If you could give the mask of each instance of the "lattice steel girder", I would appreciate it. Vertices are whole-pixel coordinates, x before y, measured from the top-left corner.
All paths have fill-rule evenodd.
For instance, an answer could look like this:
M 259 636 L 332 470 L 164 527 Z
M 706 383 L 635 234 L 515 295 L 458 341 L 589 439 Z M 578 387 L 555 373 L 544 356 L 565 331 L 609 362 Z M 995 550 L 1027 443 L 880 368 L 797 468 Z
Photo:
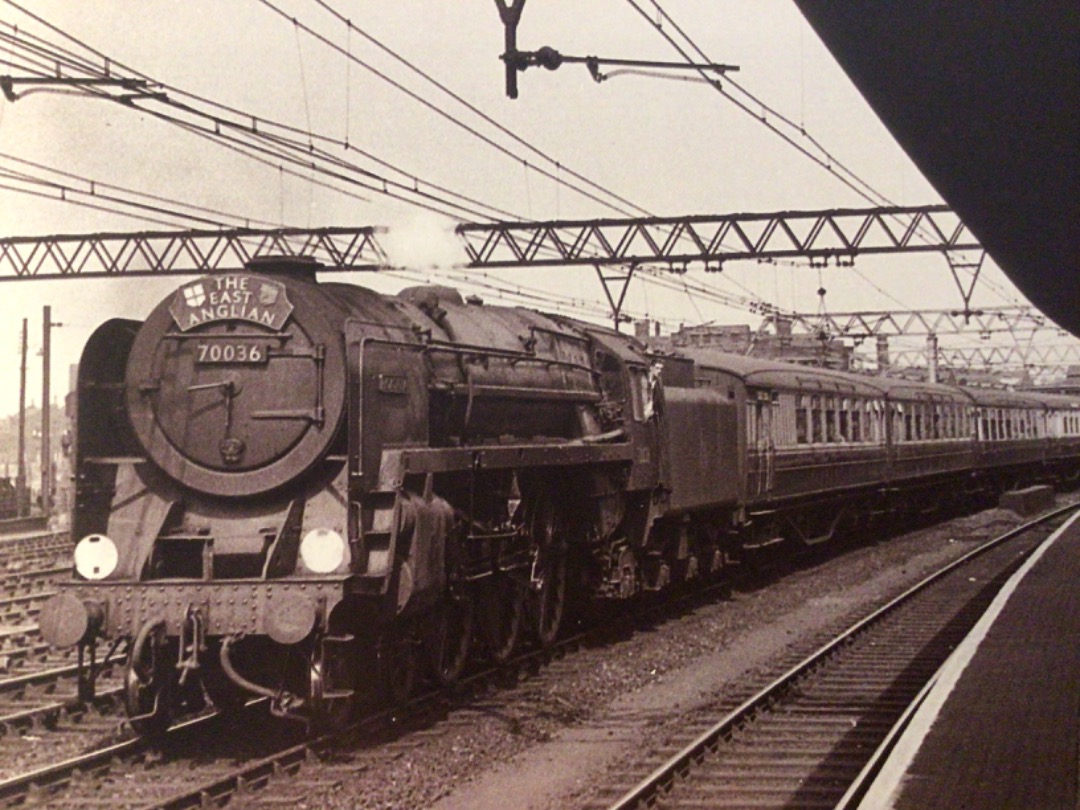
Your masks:
M 789 320 L 794 329 L 811 334 L 823 330 L 836 337 L 905 336 L 927 335 L 1020 333 L 1044 330 L 1061 330 L 1056 325 L 1032 307 L 1016 306 L 1012 307 L 988 307 L 966 313 L 953 310 L 917 310 L 842 312 L 822 314 L 794 313 L 769 314 L 762 322 L 759 333 L 781 320 Z
M 169 274 L 200 274 L 240 269 L 251 258 L 262 255 L 313 256 L 331 270 L 374 270 L 389 263 L 376 238 L 382 229 L 365 227 L 361 228 L 190 230 L 0 238 L 0 281 L 33 278 Z
M 947 205 L 714 215 L 626 219 L 568 220 L 528 223 L 468 223 L 457 227 L 473 267 L 588 265 L 664 262 L 676 265 L 703 261 L 708 269 L 728 260 L 802 257 L 819 260 L 852 258 L 857 255 L 910 252 L 942 252 L 980 249 L 979 243 Z
M 1016 347 L 938 348 L 938 361 L 941 366 L 975 369 L 1034 368 L 1061 368 L 1080 364 L 1080 346 L 1073 344 Z M 926 350 L 903 350 L 890 353 L 890 366 L 926 366 Z

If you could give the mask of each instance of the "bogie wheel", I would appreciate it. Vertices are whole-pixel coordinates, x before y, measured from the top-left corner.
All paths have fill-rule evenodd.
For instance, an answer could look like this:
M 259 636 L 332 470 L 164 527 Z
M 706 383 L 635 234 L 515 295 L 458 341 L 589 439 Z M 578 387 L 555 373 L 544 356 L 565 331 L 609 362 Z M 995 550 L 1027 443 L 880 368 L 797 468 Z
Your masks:
M 386 699 L 393 705 L 400 705 L 406 703 L 412 693 L 415 685 L 418 667 L 417 640 L 410 622 L 391 626 L 378 640 L 377 654 L 381 679 Z
M 526 588 L 514 576 L 506 574 L 495 574 L 482 582 L 479 590 L 480 630 L 491 659 L 498 665 L 509 660 L 517 646 L 525 614 Z
M 424 639 L 430 673 L 437 683 L 444 686 L 454 682 L 460 677 L 466 666 L 472 645 L 475 615 L 475 601 L 470 593 L 449 593 L 434 611 Z
M 164 622 L 149 624 L 142 629 L 132 646 L 124 674 L 125 707 L 131 726 L 138 734 L 152 736 L 163 734 L 172 722 L 175 685 L 175 656 L 170 655 L 164 633 L 165 629 Z
M 568 586 L 568 552 L 566 544 L 558 530 L 556 514 L 550 498 L 544 495 L 528 514 L 528 529 L 533 545 L 533 560 L 529 601 L 530 624 L 542 646 L 547 647 L 554 643 L 558 635 L 566 609 Z

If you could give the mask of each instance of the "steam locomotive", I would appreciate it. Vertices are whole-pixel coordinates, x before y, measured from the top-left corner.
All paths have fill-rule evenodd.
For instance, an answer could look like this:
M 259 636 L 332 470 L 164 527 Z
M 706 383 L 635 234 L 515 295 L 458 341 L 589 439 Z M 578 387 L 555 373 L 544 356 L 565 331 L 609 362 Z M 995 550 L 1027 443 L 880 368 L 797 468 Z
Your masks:
M 260 258 L 243 271 L 186 282 L 143 321 L 109 320 L 88 341 L 79 370 L 75 448 L 74 572 L 40 613 L 41 631 L 53 646 L 79 645 L 83 693 L 92 694 L 103 644 L 126 645 L 126 712 L 139 731 L 161 730 L 181 711 L 209 700 L 226 712 L 261 694 L 276 713 L 331 725 L 344 721 L 358 701 L 374 695 L 403 700 L 420 672 L 442 683 L 458 678 L 473 655 L 503 662 L 527 638 L 543 646 L 555 641 L 573 600 L 618 600 L 721 574 L 731 561 L 820 543 L 863 521 L 994 494 L 1024 482 L 1075 477 L 1080 466 L 1080 400 L 1064 396 L 1023 394 L 886 380 L 728 355 L 707 350 L 659 351 L 614 330 L 532 310 L 490 306 L 442 286 L 415 287 L 391 297 L 342 283 L 318 282 L 313 260 Z

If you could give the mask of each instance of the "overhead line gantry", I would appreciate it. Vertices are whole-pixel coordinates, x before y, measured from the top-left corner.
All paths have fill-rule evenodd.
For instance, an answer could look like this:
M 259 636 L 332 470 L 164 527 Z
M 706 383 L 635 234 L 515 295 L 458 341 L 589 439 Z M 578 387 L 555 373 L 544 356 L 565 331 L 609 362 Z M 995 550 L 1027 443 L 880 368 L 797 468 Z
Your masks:
M 833 260 L 844 264 L 859 255 L 981 250 L 979 243 L 945 205 L 928 206 L 611 219 L 476 223 L 461 224 L 455 229 L 464 243 L 469 268 L 517 267 L 521 268 L 572 265 L 610 266 L 665 265 L 679 273 L 698 262 L 708 271 L 720 271 L 724 261 L 807 258 L 813 264 Z M 275 252 L 287 255 L 312 254 L 330 269 L 373 270 L 387 261 L 377 241 L 378 227 L 322 228 L 187 230 L 0 238 L 0 279 L 101 274 L 198 273 L 237 268 L 254 255 Z
M 846 261 L 858 255 L 919 252 L 940 252 L 981 249 L 979 243 L 946 205 L 921 206 L 664 217 L 463 224 L 457 227 L 473 267 L 501 267 L 665 263 L 678 270 L 693 262 L 703 263 L 706 270 L 720 271 L 724 261 L 799 258 L 822 262 L 832 259 Z
M 0 238 L 0 281 L 38 278 L 188 274 L 207 274 L 241 269 L 252 257 L 263 255 L 312 256 L 330 269 L 371 271 L 387 265 L 388 260 L 376 238 L 382 229 L 371 227 L 356 228 L 183 230 Z

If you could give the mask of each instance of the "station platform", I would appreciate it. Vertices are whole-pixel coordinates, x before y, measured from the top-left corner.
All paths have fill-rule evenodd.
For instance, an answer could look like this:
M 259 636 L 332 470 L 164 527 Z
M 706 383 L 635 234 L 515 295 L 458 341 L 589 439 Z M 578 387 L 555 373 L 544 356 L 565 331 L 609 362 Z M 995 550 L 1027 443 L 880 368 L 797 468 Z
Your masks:
M 1075 810 L 1079 807 L 1078 776 L 1080 749 L 1080 513 L 1048 539 L 1011 578 L 983 618 L 942 669 L 859 807 L 863 810 L 924 810 L 931 808 L 994 810 Z

